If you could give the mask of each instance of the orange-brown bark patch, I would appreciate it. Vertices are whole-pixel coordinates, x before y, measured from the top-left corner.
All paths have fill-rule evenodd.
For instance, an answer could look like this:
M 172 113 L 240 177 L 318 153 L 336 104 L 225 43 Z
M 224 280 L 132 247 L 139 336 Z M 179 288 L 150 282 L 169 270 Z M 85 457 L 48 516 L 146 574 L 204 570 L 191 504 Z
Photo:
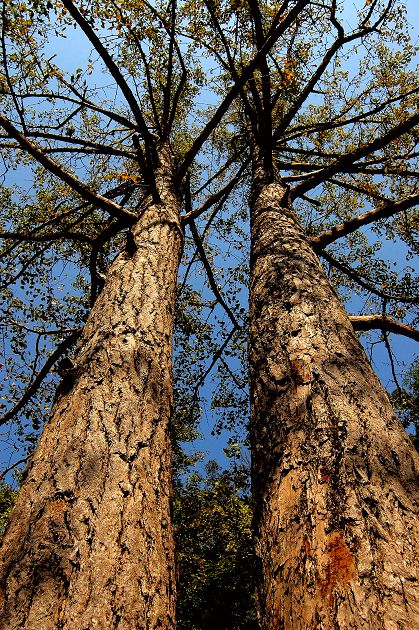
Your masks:
M 320 581 L 320 587 L 322 596 L 326 596 L 330 595 L 337 585 L 345 585 L 356 576 L 356 568 L 354 558 L 345 543 L 342 532 L 337 531 L 330 534 L 326 543 L 326 563 L 323 574 Z
M 329 481 L 330 481 L 331 477 L 330 472 L 327 468 L 322 467 L 319 471 L 320 479 L 320 483 L 325 483 Z
M 290 362 L 293 374 L 295 381 L 299 384 L 305 384 L 310 382 L 312 377 L 311 364 L 306 359 L 296 358 L 291 358 Z

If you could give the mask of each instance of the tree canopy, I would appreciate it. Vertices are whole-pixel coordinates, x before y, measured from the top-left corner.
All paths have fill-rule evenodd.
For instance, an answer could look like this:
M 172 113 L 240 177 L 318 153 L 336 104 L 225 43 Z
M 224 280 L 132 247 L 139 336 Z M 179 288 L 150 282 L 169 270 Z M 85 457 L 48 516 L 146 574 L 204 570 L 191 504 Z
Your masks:
M 341 295 L 355 305 L 354 293 L 364 300 L 362 318 L 353 320 L 359 330 L 380 329 L 414 336 L 416 285 L 411 266 L 398 257 L 392 261 L 382 243 L 392 241 L 408 260 L 415 255 L 417 184 L 417 74 L 414 66 L 417 49 L 410 41 L 406 10 L 401 2 L 371 2 L 353 11 L 334 2 L 320 6 L 311 2 L 257 3 L 113 3 L 101 8 L 98 4 L 3 3 L 2 151 L 5 168 L 1 194 L 3 199 L 3 292 L 5 303 L 2 327 L 5 336 L 7 399 L 16 401 L 17 407 L 5 402 L 5 420 L 26 416 L 37 431 L 51 402 L 48 372 L 72 343 L 101 285 L 103 274 L 119 247 L 144 198 L 152 189 L 153 148 L 158 139 L 169 137 L 176 159 L 180 182 L 190 170 L 191 196 L 185 195 L 184 224 L 191 227 L 184 254 L 189 273 L 203 257 L 209 288 L 225 317 L 238 333 L 243 324 L 243 304 L 235 299 L 233 290 L 223 298 L 221 288 L 245 281 L 246 266 L 244 250 L 241 265 L 217 285 L 213 272 L 226 250 L 238 252 L 245 239 L 245 175 L 249 160 L 245 125 L 260 124 L 275 167 L 288 185 L 317 251 L 321 254 Z M 76 68 L 58 51 L 75 39 L 86 52 L 84 62 Z M 186 280 L 180 283 L 186 299 L 191 290 Z M 219 359 L 220 372 L 229 372 Z

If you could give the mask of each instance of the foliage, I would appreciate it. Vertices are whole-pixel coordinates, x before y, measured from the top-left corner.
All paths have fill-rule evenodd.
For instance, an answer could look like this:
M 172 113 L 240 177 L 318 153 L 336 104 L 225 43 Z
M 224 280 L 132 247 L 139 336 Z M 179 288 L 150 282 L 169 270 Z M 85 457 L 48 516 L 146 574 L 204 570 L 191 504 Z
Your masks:
M 419 452 L 419 359 L 417 358 L 413 363 L 405 375 L 403 381 L 404 387 L 396 388 L 391 394 L 392 401 L 406 429 L 407 429 L 416 448 Z
M 254 597 L 251 510 L 247 484 L 247 471 L 241 467 L 233 471 L 223 470 L 213 461 L 206 465 L 205 476 L 195 472 L 184 483 L 177 485 L 174 514 L 178 555 L 179 586 L 178 613 L 178 626 L 180 630 L 211 630 L 216 627 L 225 630 L 252 630 L 257 628 Z
M 15 487 L 1 480 L 0 483 L 0 538 L 4 532 L 6 527 L 9 514 L 11 510 L 15 503 L 17 497 L 18 491 Z

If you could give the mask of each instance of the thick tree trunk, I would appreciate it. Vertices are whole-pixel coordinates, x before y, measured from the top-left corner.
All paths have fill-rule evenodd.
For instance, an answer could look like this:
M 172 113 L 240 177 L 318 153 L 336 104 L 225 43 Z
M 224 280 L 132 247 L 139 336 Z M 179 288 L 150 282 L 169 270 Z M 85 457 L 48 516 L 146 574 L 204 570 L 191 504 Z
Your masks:
M 171 453 L 169 423 L 172 403 L 171 356 L 174 297 L 182 237 L 179 221 L 179 201 L 165 180 L 168 176 L 163 167 L 160 177 L 161 204 L 149 206 L 132 230 L 133 242 L 112 264 L 103 290 L 97 300 L 86 324 L 73 367 L 60 385 L 58 399 L 30 465 L 4 541 L 2 553 L 1 582 L 2 611 L 0 629 L 55 630 L 110 630 L 169 630 L 175 627 L 174 614 L 175 583 L 173 534 L 171 520 Z
M 252 467 L 257 550 L 262 576 L 259 599 L 262 630 L 409 629 L 419 627 L 417 481 L 418 458 L 392 408 L 388 398 L 371 367 L 344 310 L 307 241 L 298 220 L 287 199 L 287 190 L 277 182 L 255 188 L 252 203 L 252 243 L 250 349 Z

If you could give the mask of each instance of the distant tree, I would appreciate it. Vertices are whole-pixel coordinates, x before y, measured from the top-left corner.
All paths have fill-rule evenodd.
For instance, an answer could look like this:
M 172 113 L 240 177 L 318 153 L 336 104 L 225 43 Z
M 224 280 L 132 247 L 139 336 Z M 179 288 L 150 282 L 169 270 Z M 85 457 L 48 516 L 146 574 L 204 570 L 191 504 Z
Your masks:
M 238 469 L 233 472 L 221 469 L 214 461 L 206 465 L 206 474 L 193 473 L 184 484 L 178 485 L 175 491 L 175 510 L 174 517 L 177 546 L 179 580 L 177 617 L 179 630 L 211 630 L 215 628 L 222 630 L 253 630 L 258 628 L 254 596 L 255 589 L 251 518 L 251 505 L 248 487 L 248 470 Z

